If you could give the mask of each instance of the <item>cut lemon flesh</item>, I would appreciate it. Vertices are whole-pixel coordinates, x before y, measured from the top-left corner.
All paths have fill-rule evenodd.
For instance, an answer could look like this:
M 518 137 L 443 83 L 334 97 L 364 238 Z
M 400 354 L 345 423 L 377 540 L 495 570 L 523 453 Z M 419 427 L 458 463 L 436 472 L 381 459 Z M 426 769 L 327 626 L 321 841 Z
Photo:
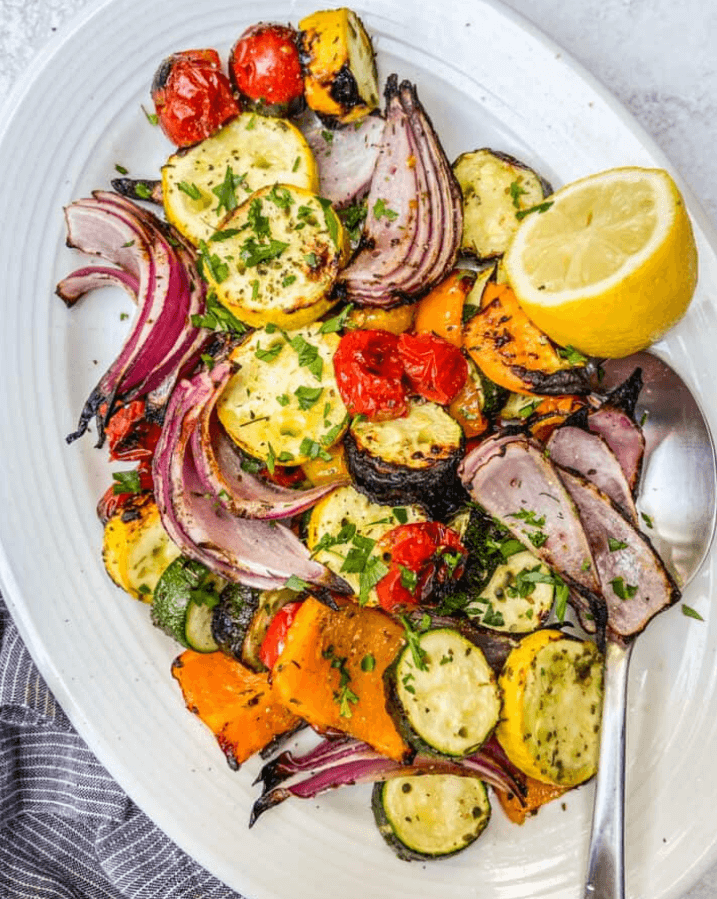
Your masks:
M 599 173 L 569 184 L 551 196 L 544 211 L 536 210 L 523 219 L 505 257 L 505 271 L 521 305 L 534 323 L 559 345 L 573 347 L 591 356 L 621 357 L 644 349 L 664 335 L 684 315 L 692 298 L 697 280 L 697 252 L 693 232 L 682 196 L 670 175 L 664 170 L 627 167 Z

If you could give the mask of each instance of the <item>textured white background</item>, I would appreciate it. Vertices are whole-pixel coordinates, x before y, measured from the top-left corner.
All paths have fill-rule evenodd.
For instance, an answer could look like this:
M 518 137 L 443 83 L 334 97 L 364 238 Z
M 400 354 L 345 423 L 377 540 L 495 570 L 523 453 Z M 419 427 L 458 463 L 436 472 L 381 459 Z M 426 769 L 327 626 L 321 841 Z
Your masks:
M 717 229 L 717 54 L 717 2 L 713 0 L 525 0 L 503 0 L 568 51 L 612 91 L 652 135 L 676 166 Z M 0 0 L 0 104 L 8 96 L 16 82 L 31 70 L 38 52 L 73 15 L 89 4 L 89 0 Z M 717 869 L 716 865 L 683 899 L 713 899 L 717 894 Z M 167 12 L 171 15 L 171 3 L 167 1 Z

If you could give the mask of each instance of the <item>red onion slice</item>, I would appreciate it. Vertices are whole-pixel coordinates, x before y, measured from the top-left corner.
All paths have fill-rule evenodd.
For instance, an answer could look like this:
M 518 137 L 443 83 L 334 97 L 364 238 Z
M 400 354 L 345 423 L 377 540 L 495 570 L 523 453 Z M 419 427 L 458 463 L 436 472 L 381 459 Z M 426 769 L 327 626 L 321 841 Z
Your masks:
M 280 589 L 292 575 L 321 589 L 345 593 L 351 592 L 345 581 L 311 558 L 309 551 L 290 529 L 283 524 L 233 516 L 224 508 L 216 495 L 207 492 L 197 473 L 191 448 L 192 433 L 197 426 L 205 404 L 211 401 L 228 376 L 229 361 L 216 365 L 212 372 L 201 372 L 190 381 L 183 380 L 176 387 L 168 405 L 166 419 L 153 461 L 155 496 L 163 524 L 167 532 L 183 554 L 204 564 L 228 580 L 260 589 Z
M 190 362 L 195 364 L 208 336 L 207 332 L 191 324 L 192 315 L 203 313 L 205 306 L 205 285 L 197 273 L 194 255 L 182 241 L 170 239 L 166 226 L 150 213 L 128 200 L 112 193 L 98 191 L 92 197 L 79 200 L 65 208 L 69 244 L 87 254 L 99 256 L 120 268 L 124 274 L 116 277 L 133 279 L 136 285 L 138 311 L 131 330 L 118 356 L 90 395 L 82 411 L 77 430 L 67 438 L 69 442 L 84 434 L 92 417 L 98 423 L 98 447 L 104 441 L 104 425 L 120 402 L 145 395 L 162 387 L 171 387 Z

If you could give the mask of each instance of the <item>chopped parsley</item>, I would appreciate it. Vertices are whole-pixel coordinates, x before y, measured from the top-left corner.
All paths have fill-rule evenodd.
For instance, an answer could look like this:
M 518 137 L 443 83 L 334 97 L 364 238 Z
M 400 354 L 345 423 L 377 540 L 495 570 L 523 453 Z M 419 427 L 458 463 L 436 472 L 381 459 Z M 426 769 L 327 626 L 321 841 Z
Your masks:
M 201 199 L 202 194 L 196 184 L 185 181 L 180 181 L 178 185 L 179 190 L 185 193 L 192 199 L 197 200 Z
M 208 291 L 206 299 L 206 305 L 204 314 L 196 314 L 191 316 L 191 321 L 194 327 L 202 327 L 210 330 L 236 333 L 240 335 L 246 333 L 247 329 L 243 322 L 236 318 L 233 313 L 219 302 L 214 291 Z
M 375 218 L 379 220 L 384 217 L 391 221 L 395 220 L 398 216 L 398 212 L 388 207 L 384 199 L 380 198 L 375 201 L 372 211 Z
M 615 594 L 622 600 L 628 600 L 633 598 L 636 594 L 638 589 L 637 585 L 626 584 L 622 577 L 616 577 L 611 580 L 610 583 Z
M 518 220 L 521 220 L 530 214 L 536 212 L 540 214 L 544 213 L 553 205 L 553 201 L 547 201 L 540 204 L 535 205 L 529 208 L 516 211 L 515 215 Z
M 113 480 L 113 494 L 117 495 L 126 493 L 133 494 L 137 494 L 142 492 L 140 473 L 136 470 L 126 470 L 128 471 L 115 472 L 112 474 Z
M 340 707 L 339 716 L 349 718 L 352 716 L 351 705 L 359 703 L 359 697 L 350 689 L 351 677 L 346 665 L 348 660 L 347 657 L 339 657 L 336 653 L 333 646 L 329 646 L 327 649 L 322 651 L 322 658 L 330 661 L 331 667 L 339 672 L 339 680 L 338 689 L 334 691 L 334 700 Z

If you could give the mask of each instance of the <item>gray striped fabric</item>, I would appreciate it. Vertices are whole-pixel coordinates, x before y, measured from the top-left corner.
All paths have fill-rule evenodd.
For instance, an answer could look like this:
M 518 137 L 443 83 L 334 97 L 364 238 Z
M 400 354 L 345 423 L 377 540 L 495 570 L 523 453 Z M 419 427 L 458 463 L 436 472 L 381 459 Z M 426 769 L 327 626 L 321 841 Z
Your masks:
M 207 899 L 241 899 L 194 862 L 163 833 L 125 795 L 79 737 L 40 676 L 0 596 L 0 899 Z

